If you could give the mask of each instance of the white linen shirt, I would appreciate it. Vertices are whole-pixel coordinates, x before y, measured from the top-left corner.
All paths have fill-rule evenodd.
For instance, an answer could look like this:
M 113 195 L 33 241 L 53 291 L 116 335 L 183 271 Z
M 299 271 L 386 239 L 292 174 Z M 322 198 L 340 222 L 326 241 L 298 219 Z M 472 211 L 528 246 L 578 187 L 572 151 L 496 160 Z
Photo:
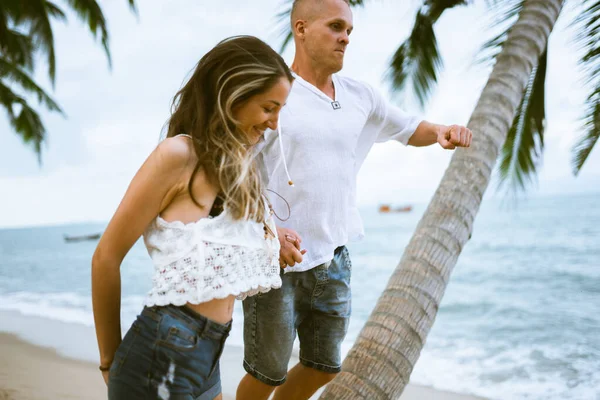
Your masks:
M 305 271 L 332 260 L 336 248 L 365 235 L 356 203 L 356 182 L 357 174 L 369 151 L 375 142 L 396 140 L 406 145 L 421 120 L 387 103 L 380 94 L 368 85 L 349 78 L 332 75 L 335 91 L 335 100 L 341 108 L 336 109 L 328 96 L 296 74 L 296 78 L 285 106 L 280 113 L 279 126 L 281 134 L 280 143 L 277 131 L 267 130 L 263 141 L 256 146 L 258 165 L 267 188 L 277 192 L 290 204 L 291 212 L 287 221 L 275 221 L 278 226 L 292 229 L 298 232 L 302 239 L 302 248 L 307 250 L 302 263 L 286 268 L 285 272 Z M 288 208 L 283 200 L 271 192 L 267 192 L 277 215 L 284 220 L 288 215 Z M 289 186 L 284 163 L 286 163 L 294 186 Z

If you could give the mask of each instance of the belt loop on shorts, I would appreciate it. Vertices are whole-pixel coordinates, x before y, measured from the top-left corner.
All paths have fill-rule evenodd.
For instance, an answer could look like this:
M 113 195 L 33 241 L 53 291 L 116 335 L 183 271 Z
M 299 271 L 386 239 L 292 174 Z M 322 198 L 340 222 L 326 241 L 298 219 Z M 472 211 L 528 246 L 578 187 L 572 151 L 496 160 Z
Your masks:
M 206 331 L 207 331 L 209 322 L 210 322 L 206 317 L 198 313 L 192 309 L 184 305 L 182 306 L 174 306 L 176 311 L 187 325 L 195 331 L 198 335 L 203 336 Z
M 199 332 L 200 337 L 204 337 L 207 331 L 209 330 L 211 322 L 205 317 L 201 320 L 202 323 L 201 332 Z
M 141 315 L 148 317 L 154 321 L 158 323 L 161 321 L 161 315 L 157 312 L 156 307 L 157 306 L 153 306 L 149 307 L 148 306 L 144 307 L 141 313 Z

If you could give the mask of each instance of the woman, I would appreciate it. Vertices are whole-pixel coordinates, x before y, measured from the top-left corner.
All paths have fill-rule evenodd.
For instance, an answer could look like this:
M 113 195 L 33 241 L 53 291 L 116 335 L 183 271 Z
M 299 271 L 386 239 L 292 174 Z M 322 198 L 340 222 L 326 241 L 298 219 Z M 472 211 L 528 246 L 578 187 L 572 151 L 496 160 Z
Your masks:
M 279 245 L 267 200 L 263 195 L 259 177 L 252 160 L 251 146 L 257 143 L 267 128 L 276 129 L 280 110 L 288 96 L 293 78 L 282 58 L 265 43 L 254 37 L 233 37 L 220 42 L 200 60 L 191 78 L 175 97 L 166 139 L 159 144 L 134 177 L 122 201 L 99 242 L 92 261 L 92 292 L 95 323 L 100 353 L 100 369 L 108 385 L 109 399 L 221 399 L 219 358 L 230 329 L 234 300 L 279 287 Z M 121 342 L 120 327 L 120 263 L 141 234 L 155 266 L 152 288 L 146 299 L 144 308 Z

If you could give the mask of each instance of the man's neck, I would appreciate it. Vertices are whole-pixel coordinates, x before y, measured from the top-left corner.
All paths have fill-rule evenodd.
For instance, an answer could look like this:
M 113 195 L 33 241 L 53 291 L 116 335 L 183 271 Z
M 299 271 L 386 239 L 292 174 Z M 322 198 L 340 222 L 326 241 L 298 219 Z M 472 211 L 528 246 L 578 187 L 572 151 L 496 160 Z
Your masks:
M 333 98 L 335 93 L 332 78 L 332 74 L 331 72 L 298 62 L 295 59 L 291 67 L 292 71 L 299 75 L 300 77 L 320 90 L 328 96 Z

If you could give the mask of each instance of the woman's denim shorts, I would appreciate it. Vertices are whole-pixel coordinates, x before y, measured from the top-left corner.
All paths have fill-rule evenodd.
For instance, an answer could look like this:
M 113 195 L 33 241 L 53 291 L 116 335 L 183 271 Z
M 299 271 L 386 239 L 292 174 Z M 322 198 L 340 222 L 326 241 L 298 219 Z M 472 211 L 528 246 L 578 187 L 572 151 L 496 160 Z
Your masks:
M 225 342 L 231 328 L 231 322 L 225 325 L 214 322 L 186 307 L 168 306 L 145 307 L 125 336 L 116 353 L 109 372 L 108 396 L 109 400 L 163 399 L 176 400 L 213 400 L 221 391 L 219 361 Z

